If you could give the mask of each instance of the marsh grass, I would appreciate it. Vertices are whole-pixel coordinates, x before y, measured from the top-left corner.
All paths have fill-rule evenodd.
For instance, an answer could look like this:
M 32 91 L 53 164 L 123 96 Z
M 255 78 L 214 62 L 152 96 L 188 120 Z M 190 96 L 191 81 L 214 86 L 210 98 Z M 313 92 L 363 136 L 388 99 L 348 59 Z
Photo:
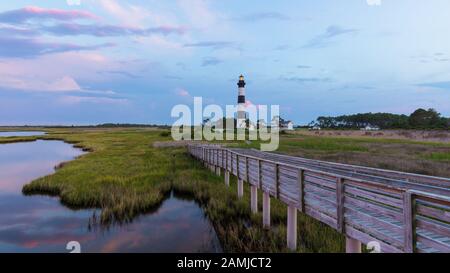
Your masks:
M 159 206 L 171 191 L 192 197 L 199 203 L 214 226 L 225 251 L 230 252 L 286 252 L 286 205 L 272 198 L 271 213 L 273 229 L 265 230 L 262 226 L 262 212 L 255 215 L 250 214 L 250 195 L 248 186 L 245 187 L 244 199 L 238 199 L 236 180 L 232 179 L 230 188 L 225 186 L 223 177 L 218 177 L 202 166 L 199 162 L 188 155 L 185 148 L 153 148 L 152 142 L 164 140 L 159 131 L 124 129 L 120 131 L 114 130 L 69 130 L 54 129 L 40 139 L 60 139 L 91 151 L 74 161 L 66 162 L 51 175 L 40 178 L 23 187 L 23 194 L 46 194 L 60 197 L 61 202 L 72 209 L 93 208 L 101 208 L 101 213 L 98 218 L 102 225 L 119 224 L 129 222 L 139 215 L 152 211 Z M 310 217 L 299 215 L 299 252 L 339 252 L 343 250 L 343 237 L 332 229 Z M 260 192 L 259 205 L 261 209 L 262 196 Z
M 448 152 L 435 152 L 430 154 L 426 156 L 424 156 L 424 158 L 436 161 L 439 161 L 450 162 L 450 151 Z

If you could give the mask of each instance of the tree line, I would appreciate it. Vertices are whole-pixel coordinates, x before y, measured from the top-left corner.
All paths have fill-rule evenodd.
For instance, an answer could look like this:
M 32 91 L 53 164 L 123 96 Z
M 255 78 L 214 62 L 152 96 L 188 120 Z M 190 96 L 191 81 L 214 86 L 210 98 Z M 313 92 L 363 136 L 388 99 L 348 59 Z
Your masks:
M 434 109 L 431 108 L 427 110 L 420 108 L 409 115 L 386 113 L 361 113 L 350 115 L 343 115 L 334 117 L 328 116 L 319 116 L 316 120 L 311 122 L 308 126 L 320 126 L 321 128 L 346 129 L 356 129 L 363 128 L 367 126 L 378 127 L 381 129 L 450 129 L 450 118 L 444 117 Z

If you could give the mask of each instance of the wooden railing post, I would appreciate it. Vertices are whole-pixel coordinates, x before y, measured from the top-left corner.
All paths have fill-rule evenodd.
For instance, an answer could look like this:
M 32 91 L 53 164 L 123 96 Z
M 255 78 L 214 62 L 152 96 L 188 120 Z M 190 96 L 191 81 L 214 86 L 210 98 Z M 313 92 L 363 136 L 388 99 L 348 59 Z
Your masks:
M 258 185 L 260 189 L 262 189 L 262 185 L 261 170 L 261 160 L 258 160 Z
M 225 150 L 221 150 L 221 166 L 224 171 L 226 170 L 226 164 L 224 158 L 225 160 Z
M 336 210 L 337 220 L 337 230 L 342 233 L 344 233 L 345 223 L 344 224 L 345 219 L 344 208 L 344 200 L 345 196 L 344 189 L 344 179 L 339 177 L 338 179 L 337 177 L 336 190 L 336 206 L 337 212 Z
M 270 197 L 269 193 L 264 191 L 263 194 L 263 227 L 268 229 L 269 227 L 270 229 Z
M 212 150 L 210 149 L 208 149 L 208 159 L 209 169 L 212 171 L 214 171 L 212 161 Z
M 237 153 L 236 155 L 236 175 L 239 180 L 239 157 Z
M 233 154 L 234 153 L 230 152 L 230 170 L 232 174 L 233 172 L 233 168 L 234 164 L 233 159 Z
M 300 212 L 305 212 L 305 210 L 304 205 L 305 207 L 304 200 L 304 170 L 299 170 L 298 174 L 298 178 L 299 196 L 299 202 Z
M 275 184 L 276 192 L 276 198 L 279 198 L 280 185 L 279 176 L 279 164 L 275 164 L 275 180 L 276 186 Z
M 225 170 L 228 171 L 228 151 L 226 150 L 224 150 L 224 154 L 223 159 L 224 159 L 224 163 L 223 165 Z
M 248 183 L 249 182 L 249 178 L 248 163 L 248 159 L 246 156 L 245 158 L 246 172 L 245 179 Z
M 237 181 L 238 179 L 237 188 L 238 198 L 242 198 L 243 196 L 243 181 L 240 175 L 240 162 L 239 157 L 236 153 L 237 169 Z
M 297 248 L 297 209 L 295 206 L 289 205 L 287 209 L 287 246 L 290 250 L 295 251 Z
M 415 203 L 414 196 L 410 191 L 405 191 L 403 201 L 403 205 L 404 227 L 404 251 L 408 253 L 414 253 L 416 248 L 416 240 L 415 235 L 416 231 L 415 216 Z

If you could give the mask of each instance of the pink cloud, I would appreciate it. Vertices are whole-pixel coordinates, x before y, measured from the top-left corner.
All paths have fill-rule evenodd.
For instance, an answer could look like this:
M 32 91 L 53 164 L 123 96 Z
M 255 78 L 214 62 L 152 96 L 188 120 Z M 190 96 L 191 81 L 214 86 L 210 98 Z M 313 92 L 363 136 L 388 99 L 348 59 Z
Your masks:
M 148 28 L 142 28 L 113 25 L 86 24 L 70 23 L 65 23 L 63 24 L 59 24 L 52 26 L 42 27 L 41 29 L 45 32 L 55 35 L 65 36 L 74 35 L 88 35 L 100 37 L 117 36 L 137 35 L 138 36 L 149 36 L 155 34 L 167 35 L 172 34 L 182 35 L 186 32 L 186 28 L 182 27 L 174 26 L 164 26 Z
M 176 91 L 176 93 L 177 95 L 182 97 L 186 97 L 190 96 L 189 92 L 186 90 L 182 88 L 178 88 Z
M 56 42 L 48 42 L 42 41 L 38 39 L 20 38 L 12 37 L 0 37 L 0 43 L 2 46 L 0 49 L 0 57 L 13 58 L 18 57 L 25 58 L 29 58 L 47 54 L 62 52 L 75 51 L 84 51 L 95 50 L 103 48 L 116 46 L 114 44 L 110 43 L 86 46 L 68 43 Z
M 22 23 L 32 19 L 50 19 L 63 21 L 67 21 L 81 19 L 97 19 L 97 16 L 91 13 L 86 11 L 74 10 L 50 9 L 43 8 L 34 6 L 29 6 L 23 8 L 4 12 L 0 14 L 0 22 L 11 23 Z
M 51 91 L 77 91 L 81 90 L 80 86 L 78 84 L 73 78 L 68 76 L 64 76 L 63 78 L 57 80 L 49 85 L 48 88 Z
M 118 104 L 122 105 L 130 103 L 128 99 L 120 98 L 100 97 L 78 96 L 72 95 L 68 95 L 61 98 L 60 97 L 60 102 L 64 104 L 78 104 L 82 103 L 101 104 Z

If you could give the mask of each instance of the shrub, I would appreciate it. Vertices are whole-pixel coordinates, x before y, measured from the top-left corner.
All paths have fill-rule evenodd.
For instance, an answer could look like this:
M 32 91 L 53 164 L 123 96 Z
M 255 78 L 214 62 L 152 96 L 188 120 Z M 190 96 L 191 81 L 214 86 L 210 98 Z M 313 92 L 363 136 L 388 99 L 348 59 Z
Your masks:
M 162 137 L 169 137 L 171 134 L 171 132 L 167 131 L 163 131 L 165 132 L 161 132 L 160 135 Z

